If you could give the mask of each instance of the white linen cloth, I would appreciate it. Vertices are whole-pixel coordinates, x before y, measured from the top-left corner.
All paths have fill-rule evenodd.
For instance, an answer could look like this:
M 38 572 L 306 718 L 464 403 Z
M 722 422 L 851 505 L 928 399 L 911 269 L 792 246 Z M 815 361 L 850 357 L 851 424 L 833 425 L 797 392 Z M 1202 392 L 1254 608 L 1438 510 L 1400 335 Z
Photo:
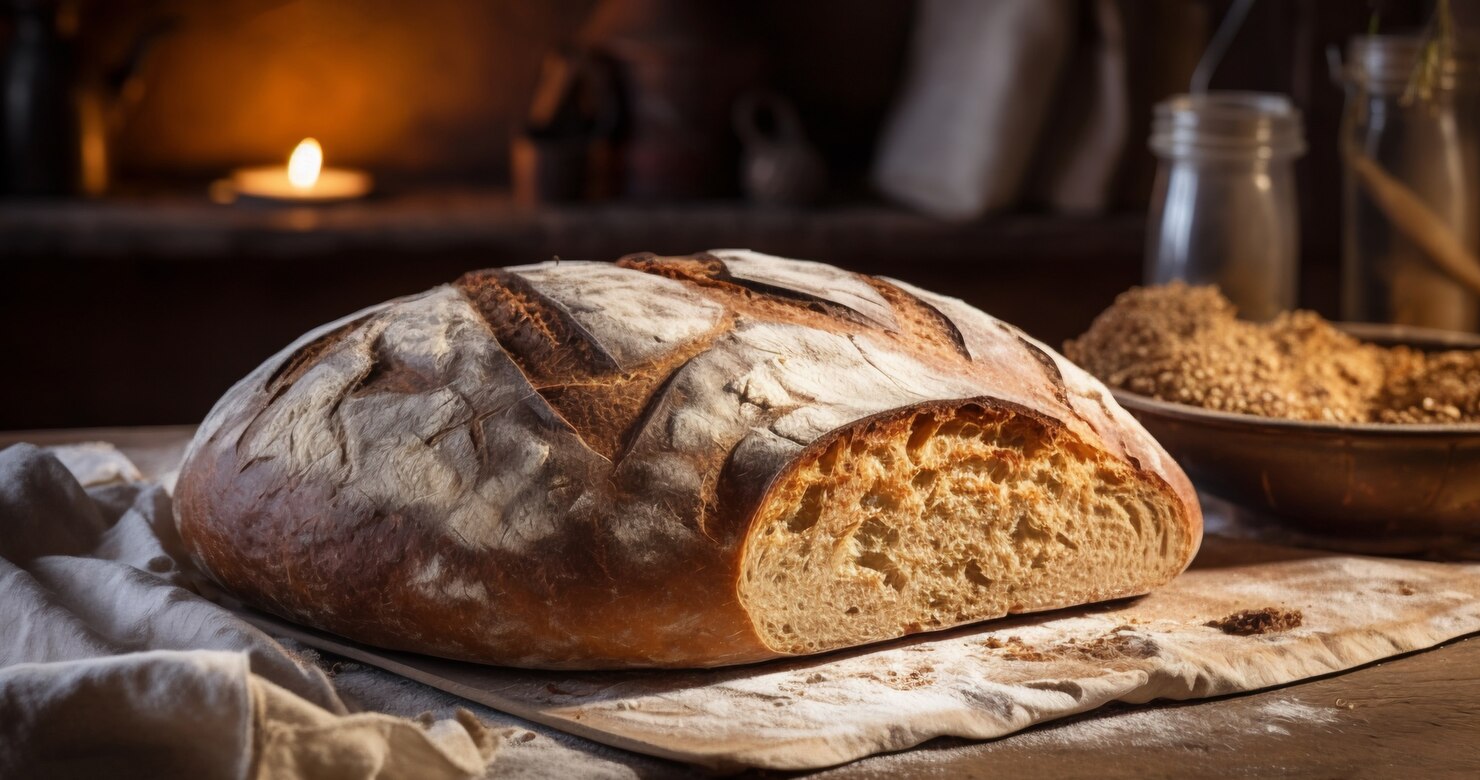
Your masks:
M 72 449 L 62 454 L 91 486 L 86 488 L 57 457 L 30 444 L 0 449 L 0 777 L 455 778 L 483 776 L 496 744 L 495 735 L 466 710 L 440 721 L 418 721 L 377 713 L 351 713 L 321 669 L 303 662 L 270 637 L 199 595 L 205 582 L 185 565 L 166 492 L 159 485 L 130 480 L 138 475 L 121 455 L 110 463 L 107 450 Z

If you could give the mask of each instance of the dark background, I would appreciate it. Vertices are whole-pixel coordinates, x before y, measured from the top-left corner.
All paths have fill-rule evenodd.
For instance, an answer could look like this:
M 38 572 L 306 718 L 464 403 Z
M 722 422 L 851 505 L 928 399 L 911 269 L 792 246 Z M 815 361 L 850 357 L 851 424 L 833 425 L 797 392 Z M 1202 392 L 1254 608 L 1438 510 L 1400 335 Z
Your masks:
M 961 297 L 1054 343 L 1079 332 L 1116 294 L 1140 280 L 1145 214 L 1155 162 L 1144 147 L 1152 104 L 1182 88 L 1226 2 L 1182 0 L 1127 3 L 1132 105 L 1131 147 L 1117 179 L 1113 208 L 1100 215 L 1063 216 L 1023 209 L 963 224 L 939 222 L 884 204 L 870 194 L 864 180 L 880 125 L 898 86 L 915 8 L 908 0 L 765 0 L 732 7 L 767 54 L 767 82 L 797 103 L 809 135 L 826 157 L 832 181 L 826 200 L 809 209 L 755 209 L 735 199 L 523 207 L 508 199 L 509 140 L 525 114 L 545 53 L 577 39 L 594 0 L 459 2 L 455 0 L 223 0 L 211 2 L 81 3 L 76 54 L 83 69 L 104 69 L 124 56 L 137 32 L 165 17 L 178 20 L 149 56 L 114 151 L 115 183 L 106 199 L 0 200 L 0 429 L 193 422 L 236 379 L 309 327 L 369 304 L 449 280 L 468 269 L 550 259 L 611 259 L 636 250 L 678 253 L 734 245 L 894 276 Z M 1289 92 L 1305 113 L 1310 152 L 1299 163 L 1303 235 L 1302 302 L 1331 316 L 1336 304 L 1340 175 L 1334 145 L 1343 95 L 1329 78 L 1324 49 L 1366 29 L 1371 8 L 1355 0 L 1264 0 L 1255 5 L 1212 87 Z M 326 209 L 213 204 L 204 196 L 209 181 L 240 165 L 275 162 L 308 134 L 323 142 L 329 163 L 373 170 L 380 188 L 373 200 Z M 1383 3 L 1384 26 L 1417 25 L 1428 16 L 1429 2 Z M 1466 20 L 1476 4 L 1458 0 L 1455 11 Z

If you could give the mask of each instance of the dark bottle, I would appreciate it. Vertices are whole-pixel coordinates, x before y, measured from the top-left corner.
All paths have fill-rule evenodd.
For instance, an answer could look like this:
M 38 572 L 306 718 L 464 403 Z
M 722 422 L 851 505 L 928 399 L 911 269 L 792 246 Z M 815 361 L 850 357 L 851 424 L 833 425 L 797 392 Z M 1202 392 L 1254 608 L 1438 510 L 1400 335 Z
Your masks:
M 16 196 L 48 196 L 73 194 L 77 190 L 80 174 L 80 160 L 73 49 L 70 41 L 59 30 L 55 0 L 11 0 L 8 7 L 11 31 L 0 66 L 0 194 Z
M 766 56 L 749 26 L 750 14 L 743 3 L 682 0 L 605 0 L 596 6 L 582 33 L 583 43 L 613 61 L 623 112 L 615 148 L 621 164 L 622 195 L 637 200 L 658 201 L 727 196 L 736 193 L 739 146 L 730 122 L 735 99 L 759 82 Z

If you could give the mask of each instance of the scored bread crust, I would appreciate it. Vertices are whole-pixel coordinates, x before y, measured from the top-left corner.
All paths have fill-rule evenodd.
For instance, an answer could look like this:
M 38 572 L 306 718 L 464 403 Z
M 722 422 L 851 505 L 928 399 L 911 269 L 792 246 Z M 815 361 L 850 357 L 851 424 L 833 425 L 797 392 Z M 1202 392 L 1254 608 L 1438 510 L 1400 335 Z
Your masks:
M 1143 594 L 1185 568 L 1201 538 L 1201 516 L 1192 487 L 1176 464 L 1095 379 L 1039 342 L 958 300 L 893 281 L 742 250 L 717 250 L 687 257 L 629 256 L 616 263 L 558 262 L 470 273 L 456 283 L 364 310 L 306 334 L 233 387 L 207 416 L 187 454 L 176 487 L 176 516 L 183 541 L 202 570 L 249 605 L 372 645 L 487 663 L 539 668 L 698 667 L 745 663 L 801 652 L 766 640 L 741 596 L 740 581 L 754 522 L 775 508 L 777 486 L 838 439 L 868 440 L 872 423 L 930 410 L 983 409 L 1021 415 L 1120 466 L 1169 507 L 1177 531 L 1154 576 L 1106 590 L 1087 584 L 1072 603 Z M 1030 598 L 1016 612 L 1072 605 Z

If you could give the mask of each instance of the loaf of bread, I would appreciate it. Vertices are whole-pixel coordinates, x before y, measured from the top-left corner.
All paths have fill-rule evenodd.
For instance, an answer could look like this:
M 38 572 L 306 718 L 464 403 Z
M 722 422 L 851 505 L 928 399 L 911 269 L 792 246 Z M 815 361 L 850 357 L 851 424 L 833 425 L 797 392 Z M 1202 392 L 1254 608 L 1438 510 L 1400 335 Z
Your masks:
M 205 419 L 189 451 L 176 487 L 178 530 L 202 570 L 249 605 L 367 644 L 486 663 L 538 668 L 708 667 L 825 651 L 1003 616 L 1147 593 L 1184 570 L 1200 543 L 1202 518 L 1190 483 L 1164 451 L 1090 376 L 1026 334 L 961 302 L 894 281 L 741 250 L 719 250 L 687 257 L 629 256 L 616 263 L 559 262 L 470 273 L 450 285 L 373 307 L 308 333 L 232 388 Z

